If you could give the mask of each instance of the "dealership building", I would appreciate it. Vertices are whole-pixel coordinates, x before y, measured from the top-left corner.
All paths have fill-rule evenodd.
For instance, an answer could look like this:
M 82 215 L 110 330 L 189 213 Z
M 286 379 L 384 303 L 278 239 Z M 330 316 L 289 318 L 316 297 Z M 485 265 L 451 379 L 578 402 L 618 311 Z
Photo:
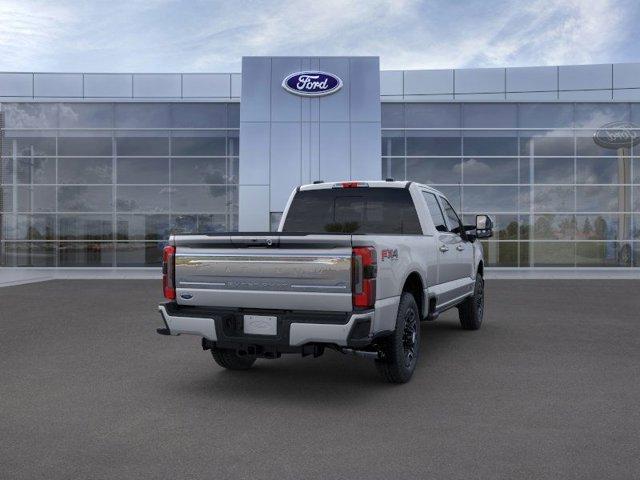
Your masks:
M 484 243 L 488 266 L 520 269 L 557 268 L 606 268 L 640 273 L 640 129 L 640 63 L 504 68 L 380 71 L 378 57 L 244 57 L 241 73 L 110 74 L 100 73 L 0 73 L 1 166 L 0 171 L 0 267 L 155 267 L 160 264 L 161 250 L 170 233 L 275 230 L 292 188 L 304 183 L 357 179 L 407 179 L 431 185 L 444 193 L 470 224 L 477 213 L 488 213 L 496 219 L 494 237 Z M 286 79 L 297 73 L 338 82 L 320 96 L 289 88 Z

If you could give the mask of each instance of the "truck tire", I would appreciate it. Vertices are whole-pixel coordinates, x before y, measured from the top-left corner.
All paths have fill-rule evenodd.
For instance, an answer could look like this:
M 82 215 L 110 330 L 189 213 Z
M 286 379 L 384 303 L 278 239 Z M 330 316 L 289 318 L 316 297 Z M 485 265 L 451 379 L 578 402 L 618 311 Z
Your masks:
M 238 356 L 234 350 L 212 348 L 211 353 L 216 363 L 223 368 L 231 370 L 247 370 L 255 363 L 256 358 L 252 356 Z
M 385 380 L 391 383 L 405 383 L 409 381 L 414 371 L 419 356 L 420 344 L 420 317 L 417 305 L 414 298 L 410 293 L 404 292 L 401 297 L 398 310 L 395 330 L 390 336 L 385 338 L 381 346 L 383 358 L 376 360 L 376 366 L 378 371 Z
M 463 302 L 458 307 L 460 323 L 463 329 L 470 330 L 476 330 L 480 328 L 482 323 L 484 310 L 484 281 L 482 275 L 478 273 L 476 276 L 474 291 L 473 295 L 469 297 Z

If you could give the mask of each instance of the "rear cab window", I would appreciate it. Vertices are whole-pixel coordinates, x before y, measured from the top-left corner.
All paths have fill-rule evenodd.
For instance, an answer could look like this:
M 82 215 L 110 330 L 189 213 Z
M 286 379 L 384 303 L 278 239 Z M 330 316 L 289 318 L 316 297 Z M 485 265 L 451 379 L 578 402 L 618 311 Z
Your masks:
M 294 197 L 286 216 L 282 231 L 298 233 L 326 233 L 422 235 L 419 219 L 409 190 L 402 188 L 381 188 L 359 187 L 357 188 L 334 188 L 298 191 Z

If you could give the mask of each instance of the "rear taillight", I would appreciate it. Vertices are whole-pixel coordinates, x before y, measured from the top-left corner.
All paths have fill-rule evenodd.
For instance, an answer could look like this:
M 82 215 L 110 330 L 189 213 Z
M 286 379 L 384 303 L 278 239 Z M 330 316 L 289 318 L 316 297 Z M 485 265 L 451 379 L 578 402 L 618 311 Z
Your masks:
M 377 267 L 376 250 L 372 247 L 354 247 L 352 251 L 352 269 L 353 273 L 352 290 L 353 308 L 374 308 L 376 297 L 376 285 Z
M 174 246 L 168 245 L 163 250 L 162 266 L 163 282 L 163 294 L 166 299 L 173 300 L 176 298 L 175 283 L 175 252 L 176 250 Z

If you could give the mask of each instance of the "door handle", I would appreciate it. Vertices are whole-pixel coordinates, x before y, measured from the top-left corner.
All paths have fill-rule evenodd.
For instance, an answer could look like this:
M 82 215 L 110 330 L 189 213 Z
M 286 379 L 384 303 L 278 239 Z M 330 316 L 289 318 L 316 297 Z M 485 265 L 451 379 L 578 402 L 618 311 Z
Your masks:
M 466 248 L 462 245 L 457 245 L 456 248 L 458 251 L 462 251 Z
M 439 248 L 440 251 L 442 252 L 446 252 L 450 249 L 445 245 L 441 245 Z

